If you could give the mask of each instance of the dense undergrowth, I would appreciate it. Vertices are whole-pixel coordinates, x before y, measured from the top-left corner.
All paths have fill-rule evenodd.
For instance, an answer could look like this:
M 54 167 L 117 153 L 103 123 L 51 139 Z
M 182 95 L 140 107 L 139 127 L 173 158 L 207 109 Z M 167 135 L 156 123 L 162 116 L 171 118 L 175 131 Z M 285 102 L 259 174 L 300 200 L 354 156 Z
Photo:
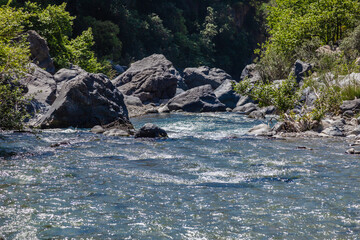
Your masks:
M 274 105 L 282 118 L 289 118 L 295 121 L 305 122 L 318 121 L 327 115 L 337 115 L 341 104 L 345 100 L 352 100 L 360 97 L 360 83 L 356 81 L 351 74 L 360 71 L 359 61 L 360 53 L 360 27 L 359 23 L 360 9 L 360 2 L 353 0 L 342 1 L 334 0 L 330 1 L 316 0 L 303 1 L 291 0 L 278 0 L 269 2 L 266 9 L 269 38 L 256 52 L 260 57 L 256 60 L 256 67 L 260 74 L 262 80 L 254 84 L 247 79 L 235 86 L 236 91 L 250 96 L 262 106 Z M 294 62 L 298 59 L 312 64 L 312 69 L 300 84 L 295 81 L 293 69 Z M 311 92 L 315 98 L 309 105 L 304 100 L 304 94 Z M 286 79 L 279 84 L 278 79 Z

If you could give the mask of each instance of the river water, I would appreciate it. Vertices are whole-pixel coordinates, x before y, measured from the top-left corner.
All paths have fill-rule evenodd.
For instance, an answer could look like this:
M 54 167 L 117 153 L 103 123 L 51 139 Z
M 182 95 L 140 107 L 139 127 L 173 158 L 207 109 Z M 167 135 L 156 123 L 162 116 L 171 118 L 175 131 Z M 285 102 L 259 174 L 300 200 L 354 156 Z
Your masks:
M 0 139 L 0 234 L 7 239 L 201 239 L 360 239 L 360 157 L 343 154 L 348 144 L 343 140 L 275 140 L 247 136 L 246 132 L 258 122 L 236 114 L 218 114 L 180 114 L 148 116 L 131 120 L 137 128 L 148 122 L 154 123 L 168 131 L 170 139 L 152 141 L 110 137 L 92 134 L 86 129 L 48 130 L 36 135 L 30 134 L 5 134 Z M 70 143 L 55 148 L 50 145 L 63 141 Z M 309 149 L 297 149 L 305 146 Z

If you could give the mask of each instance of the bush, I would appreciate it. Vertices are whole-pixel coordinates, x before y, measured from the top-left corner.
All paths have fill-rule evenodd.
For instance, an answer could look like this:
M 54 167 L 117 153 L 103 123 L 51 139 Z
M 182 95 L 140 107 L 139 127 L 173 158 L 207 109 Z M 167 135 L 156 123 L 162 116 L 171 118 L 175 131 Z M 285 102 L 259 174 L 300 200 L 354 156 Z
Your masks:
M 258 83 L 253 85 L 246 79 L 235 86 L 235 91 L 240 94 L 244 94 L 250 96 L 254 100 L 258 101 L 261 107 L 266 106 L 272 105 L 276 107 L 277 111 L 281 114 L 286 112 L 294 108 L 298 101 L 300 96 L 297 90 L 297 85 L 296 81 L 293 77 L 289 77 L 289 78 L 283 81 L 279 84 L 269 83 Z

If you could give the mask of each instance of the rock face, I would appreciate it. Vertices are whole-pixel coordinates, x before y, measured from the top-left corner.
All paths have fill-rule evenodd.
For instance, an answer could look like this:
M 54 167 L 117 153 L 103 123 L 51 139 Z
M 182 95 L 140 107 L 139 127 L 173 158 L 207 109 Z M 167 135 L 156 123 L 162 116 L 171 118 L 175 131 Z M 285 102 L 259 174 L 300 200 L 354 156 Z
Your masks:
M 157 102 L 162 99 L 170 99 L 175 95 L 178 82 L 181 80 L 181 76 L 173 66 L 171 62 L 166 59 L 163 55 L 155 54 L 134 63 L 133 63 L 129 69 L 121 75 L 113 80 L 114 85 L 125 95 L 131 95 L 139 98 L 143 103 L 148 102 Z
M 96 74 L 82 73 L 72 80 L 65 83 L 59 94 L 59 95 L 49 110 L 40 120 L 38 124 L 41 128 L 64 128 L 69 127 L 90 128 L 96 125 L 106 125 L 119 119 L 128 122 L 128 112 L 124 102 L 123 95 L 117 90 L 106 76 L 101 74 Z
M 224 71 L 220 69 L 216 68 L 211 68 L 204 66 L 197 68 L 186 68 L 183 75 L 185 82 L 189 89 L 205 85 L 210 84 L 211 86 L 214 90 L 218 88 L 225 80 L 232 80 L 231 76 Z
M 242 81 L 247 78 L 248 79 L 249 79 L 251 83 L 255 83 L 261 81 L 261 76 L 259 72 L 256 68 L 256 64 L 249 64 L 251 65 L 247 65 L 243 70 L 240 77 L 240 81 Z
M 66 68 L 61 69 L 53 75 L 57 85 L 57 95 L 58 95 L 63 85 L 67 82 L 73 79 L 82 73 L 86 73 L 87 72 L 77 66 L 72 66 L 68 69 L 64 69 Z
M 50 56 L 49 51 L 46 40 L 40 36 L 37 32 L 31 30 L 26 33 L 28 35 L 27 40 L 30 44 L 31 60 L 37 65 L 41 68 L 46 69 L 47 72 L 54 74 L 55 72 L 55 67 L 53 61 Z
M 233 90 L 233 84 L 237 83 L 236 82 L 231 80 L 227 80 L 221 84 L 214 92 L 215 95 L 219 100 L 221 102 L 227 107 L 232 109 L 236 107 L 236 105 L 239 100 L 241 96 L 238 94 Z
M 304 61 L 298 60 L 297 60 L 294 65 L 294 75 L 297 82 L 298 83 L 300 83 L 304 78 L 307 74 L 309 74 L 312 69 L 313 68 L 311 64 L 303 62 Z
M 199 87 L 193 88 L 185 92 L 178 95 L 169 101 L 168 106 L 170 111 L 182 110 L 188 112 L 208 112 L 225 111 L 226 109 L 225 105 L 220 102 L 216 97 L 211 86 L 212 85 L 206 85 Z
M 31 96 L 39 103 L 46 105 L 51 105 L 55 101 L 56 95 L 56 91 L 57 87 L 54 78 L 51 74 L 44 70 L 34 64 L 31 64 L 31 68 L 33 69 L 33 72 L 20 81 L 22 85 L 26 86 L 28 91 L 27 92 L 27 96 Z
M 165 130 L 164 130 L 153 124 L 149 123 L 147 123 L 139 130 L 135 133 L 135 138 L 167 138 L 168 136 Z

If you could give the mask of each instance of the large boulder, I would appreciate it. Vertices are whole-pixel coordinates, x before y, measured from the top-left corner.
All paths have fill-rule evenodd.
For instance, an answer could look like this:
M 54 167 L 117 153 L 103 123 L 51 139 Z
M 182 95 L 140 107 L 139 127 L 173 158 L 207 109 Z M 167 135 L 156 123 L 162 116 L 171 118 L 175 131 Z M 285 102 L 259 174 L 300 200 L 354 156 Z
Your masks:
M 26 33 L 28 35 L 26 40 L 30 43 L 30 47 L 31 59 L 35 64 L 44 69 L 48 72 L 52 74 L 56 73 L 55 72 L 55 67 L 52 59 L 49 53 L 49 49 L 46 40 L 40 36 L 37 32 L 31 30 Z
M 204 86 L 197 87 L 191 89 L 176 96 L 168 102 L 168 107 L 170 111 L 182 110 L 188 112 L 207 112 L 226 111 L 226 106 L 219 101 L 216 97 L 210 84 Z
M 124 102 L 124 98 L 121 92 L 117 90 L 108 78 L 102 74 L 98 74 L 82 73 L 72 80 L 65 83 L 60 92 L 59 95 L 49 110 L 40 120 L 38 124 L 41 128 L 65 128 L 69 127 L 90 128 L 94 127 L 96 125 L 104 125 L 109 124 L 117 120 L 128 121 L 128 112 Z
M 310 74 L 310 73 L 313 68 L 313 66 L 311 64 L 303 62 L 304 61 L 298 60 L 297 60 L 294 65 L 294 75 L 297 82 L 298 83 L 300 83 L 304 78 L 305 77 Z
M 148 102 L 157 102 L 162 99 L 170 99 L 175 95 L 178 81 L 181 81 L 181 77 L 177 70 L 175 69 L 170 61 L 166 59 L 164 55 L 158 54 L 154 54 L 150 56 L 134 63 L 131 66 L 128 70 L 113 80 L 114 85 L 125 95 L 131 95 L 139 98 L 143 103 Z
M 219 100 L 221 102 L 227 107 L 232 109 L 235 108 L 241 96 L 234 91 L 233 86 L 236 82 L 232 80 L 227 80 L 221 84 L 214 92 L 215 95 Z
M 166 132 L 166 131 L 152 123 L 147 123 L 140 129 L 135 133 L 135 138 L 167 138 L 168 136 Z
M 186 68 L 184 71 L 183 76 L 186 84 L 189 88 L 189 89 L 205 85 L 210 84 L 211 86 L 214 90 L 218 88 L 225 80 L 231 80 L 232 78 L 231 76 L 224 71 L 220 69 L 216 68 L 210 68 L 206 66 L 201 66 L 203 67 L 195 68 Z
M 250 64 L 246 66 L 245 67 L 242 72 L 240 77 L 240 81 L 242 81 L 246 79 L 248 79 L 251 83 L 255 83 L 261 81 L 261 77 L 260 73 L 256 67 L 256 64 Z

